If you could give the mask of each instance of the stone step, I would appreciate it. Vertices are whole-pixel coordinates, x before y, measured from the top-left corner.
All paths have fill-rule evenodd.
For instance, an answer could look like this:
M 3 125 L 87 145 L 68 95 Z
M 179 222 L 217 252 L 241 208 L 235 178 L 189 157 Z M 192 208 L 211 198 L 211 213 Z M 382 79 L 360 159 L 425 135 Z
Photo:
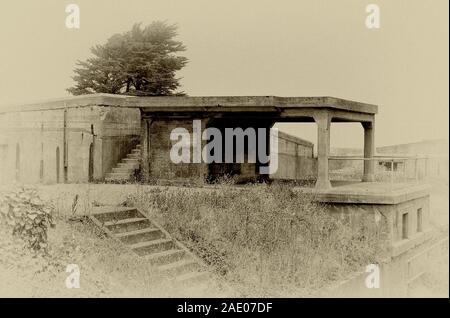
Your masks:
M 195 288 L 199 288 L 200 285 L 209 283 L 210 274 L 206 270 L 205 265 L 191 254 L 188 250 L 179 243 L 175 242 L 170 235 L 160 228 L 156 228 L 152 221 L 142 212 L 138 208 L 118 206 L 117 207 L 107 206 L 95 207 L 93 213 L 89 216 L 93 221 L 116 239 L 120 241 L 132 251 L 138 255 L 145 258 L 149 263 L 157 266 L 159 271 L 166 276 L 177 281 L 181 284 Z
M 144 242 L 136 243 L 129 246 L 139 255 L 147 255 L 155 252 L 159 252 L 170 249 L 173 249 L 175 246 L 174 242 L 170 239 L 159 239 L 155 240 L 149 241 Z
M 131 175 L 132 173 L 133 175 L 136 169 L 128 167 L 115 167 L 112 169 L 112 173 L 126 173 Z
M 125 173 L 121 172 L 113 172 L 106 174 L 106 175 L 105 179 L 109 179 L 122 180 L 126 179 L 125 180 L 130 178 L 130 174 Z
M 105 174 L 105 181 L 109 183 L 123 183 L 129 181 L 134 181 L 135 177 L 135 173 L 140 167 L 140 161 L 141 155 L 140 146 L 139 144 L 127 154 L 125 158 L 122 158 L 120 162 L 118 162 L 116 166 L 111 169 L 111 171 Z
M 122 174 L 114 173 L 109 173 L 111 174 L 107 174 L 105 178 L 106 181 L 128 181 L 130 179 L 130 175 L 121 173 Z
M 127 219 L 116 221 L 109 221 L 104 223 L 104 226 L 106 226 L 108 230 L 115 234 L 117 233 L 128 232 L 145 228 L 151 227 L 152 225 L 150 221 L 146 218 L 129 218 L 131 219 Z
M 115 235 L 118 238 L 123 242 L 127 244 L 135 244 L 141 242 L 152 240 L 160 239 L 164 237 L 164 233 L 159 230 L 160 229 L 150 227 L 148 228 L 140 229 L 127 232 L 122 232 Z
M 166 275 L 173 275 L 177 276 L 186 274 L 194 271 L 198 271 L 200 268 L 200 266 L 194 259 L 190 258 L 183 258 L 183 259 L 167 264 L 162 265 L 158 266 L 159 271 Z
M 101 222 L 105 222 L 109 221 L 114 222 L 120 221 L 125 219 L 140 218 L 144 217 L 136 208 L 126 207 L 102 207 L 100 208 L 93 208 L 93 216 Z
M 139 159 L 133 158 L 123 158 L 121 162 L 124 163 L 131 164 L 129 163 L 133 164 L 141 162 L 140 161 Z
M 177 276 L 175 281 L 177 281 L 184 284 L 190 284 L 203 282 L 209 278 L 209 273 L 205 271 L 201 271 L 199 272 L 192 272 Z
M 105 182 L 108 183 L 117 183 L 121 184 L 130 182 L 131 180 L 130 181 L 131 177 L 130 179 L 110 177 L 111 178 L 105 178 Z
M 128 176 L 129 174 L 125 172 L 110 172 L 109 174 L 113 176 L 121 177 L 122 176 Z
M 116 184 L 127 184 L 133 182 L 133 179 L 130 177 L 129 179 L 125 179 L 109 178 L 105 178 L 105 183 Z
M 177 261 L 181 259 L 185 256 L 186 252 L 184 250 L 176 249 L 170 249 L 172 250 L 168 250 L 147 255 L 146 258 L 148 260 L 153 264 L 157 265 L 161 265 L 166 264 Z
M 137 169 L 139 169 L 140 163 L 132 162 L 119 162 L 116 167 L 119 168 Z
M 135 159 L 139 160 L 140 158 L 140 154 L 139 154 L 129 153 L 131 154 L 127 154 L 126 158 Z

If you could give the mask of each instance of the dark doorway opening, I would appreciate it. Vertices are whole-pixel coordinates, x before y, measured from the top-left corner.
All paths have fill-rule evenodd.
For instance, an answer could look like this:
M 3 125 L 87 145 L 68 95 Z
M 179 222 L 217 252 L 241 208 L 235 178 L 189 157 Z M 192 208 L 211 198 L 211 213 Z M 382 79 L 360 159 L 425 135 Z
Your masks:
M 95 144 L 91 143 L 89 149 L 89 156 L 88 181 L 91 182 L 93 181 L 94 177 L 94 145 Z
M 208 164 L 207 182 L 212 183 L 219 182 L 225 179 L 232 178 L 234 182 L 238 183 L 255 182 L 266 182 L 268 179 L 268 175 L 263 175 L 259 173 L 260 167 L 266 165 L 259 161 L 258 154 L 258 140 L 263 137 L 259 133 L 267 133 L 266 137 L 266 154 L 270 146 L 268 131 L 273 124 L 273 120 L 270 118 L 249 117 L 242 115 L 240 119 L 234 118 L 222 118 L 212 119 L 207 123 L 207 128 L 215 128 L 219 131 L 222 138 L 222 158 L 221 162 L 213 162 Z M 232 162 L 226 162 L 227 152 L 226 146 L 227 138 L 226 129 L 240 129 L 243 134 L 243 152 L 238 152 L 237 145 L 238 141 L 236 136 L 232 136 L 233 154 Z M 250 153 L 254 154 L 256 162 L 249 162 Z M 256 144 L 250 143 L 250 139 L 254 139 Z M 259 131 L 260 128 L 264 128 L 266 131 Z

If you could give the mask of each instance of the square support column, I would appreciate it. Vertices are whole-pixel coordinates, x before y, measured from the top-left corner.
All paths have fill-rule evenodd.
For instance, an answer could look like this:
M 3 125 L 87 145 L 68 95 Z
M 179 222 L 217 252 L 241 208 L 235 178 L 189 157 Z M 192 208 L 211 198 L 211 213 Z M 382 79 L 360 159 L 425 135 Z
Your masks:
M 374 136 L 374 122 L 361 122 L 364 129 L 364 159 L 373 159 L 375 153 Z M 375 182 L 375 160 L 364 160 L 364 167 L 363 182 Z
M 141 120 L 141 173 L 142 181 L 144 182 L 148 182 L 149 178 L 149 149 L 150 135 L 149 137 L 150 131 L 149 133 L 150 128 L 151 120 L 143 118 Z
M 330 116 L 328 112 L 324 111 L 325 112 L 319 112 L 313 116 L 318 128 L 317 155 L 318 159 L 317 174 L 317 178 L 315 186 L 318 189 L 327 189 L 331 188 L 331 184 L 329 178 L 329 164 L 330 142 L 330 126 L 331 120 Z

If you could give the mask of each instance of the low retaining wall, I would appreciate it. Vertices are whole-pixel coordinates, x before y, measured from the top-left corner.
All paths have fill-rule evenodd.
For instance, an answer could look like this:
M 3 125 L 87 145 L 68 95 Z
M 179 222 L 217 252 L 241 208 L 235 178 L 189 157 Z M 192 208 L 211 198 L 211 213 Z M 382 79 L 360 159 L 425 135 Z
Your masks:
M 411 285 L 417 282 L 425 273 L 429 272 L 433 263 L 448 254 L 448 234 L 441 235 L 434 233 L 436 237 L 400 256 L 384 260 L 379 266 L 379 288 L 369 288 L 366 282 L 370 277 L 371 272 L 360 271 L 351 275 L 346 279 L 327 288 L 320 291 L 314 296 L 321 297 L 340 297 L 373 298 L 396 297 L 406 297 L 410 296 Z

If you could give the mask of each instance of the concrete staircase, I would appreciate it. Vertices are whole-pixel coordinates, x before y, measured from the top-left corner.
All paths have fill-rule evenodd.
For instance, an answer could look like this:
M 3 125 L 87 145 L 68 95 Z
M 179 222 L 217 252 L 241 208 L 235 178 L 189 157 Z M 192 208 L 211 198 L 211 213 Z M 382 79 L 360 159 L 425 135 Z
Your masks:
M 118 163 L 116 167 L 113 168 L 111 172 L 107 173 L 105 176 L 105 181 L 111 183 L 124 183 L 130 181 L 134 181 L 136 174 L 140 167 L 141 147 L 139 143 L 129 154 Z
M 95 207 L 93 213 L 88 217 L 109 236 L 129 247 L 132 251 L 148 260 L 151 264 L 155 265 L 162 274 L 181 283 L 191 284 L 204 281 L 209 278 L 210 273 L 206 271 L 206 265 L 183 245 L 174 239 L 161 227 L 156 223 L 150 219 L 136 208 L 122 207 L 103 206 L 101 207 Z

